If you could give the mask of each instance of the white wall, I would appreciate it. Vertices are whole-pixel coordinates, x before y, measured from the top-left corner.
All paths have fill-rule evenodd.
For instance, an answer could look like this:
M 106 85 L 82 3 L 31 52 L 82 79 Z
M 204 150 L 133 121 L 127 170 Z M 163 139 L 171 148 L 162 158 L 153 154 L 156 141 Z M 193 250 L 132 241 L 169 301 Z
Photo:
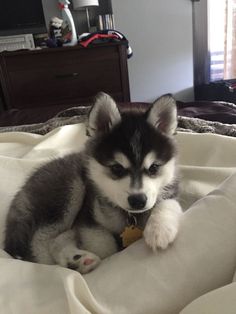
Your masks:
M 113 10 L 115 18 L 116 29 L 121 31 L 128 39 L 135 55 L 128 61 L 130 82 L 131 96 L 132 101 L 152 101 L 164 93 L 173 93 L 177 99 L 185 101 L 193 99 L 193 60 L 192 37 L 192 5 L 191 0 L 113 0 Z

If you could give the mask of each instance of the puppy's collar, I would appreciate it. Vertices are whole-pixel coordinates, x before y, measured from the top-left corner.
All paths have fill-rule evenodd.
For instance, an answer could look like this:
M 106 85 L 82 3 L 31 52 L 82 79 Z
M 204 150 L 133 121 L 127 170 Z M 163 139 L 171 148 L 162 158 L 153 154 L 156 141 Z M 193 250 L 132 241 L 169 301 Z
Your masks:
M 125 209 L 125 211 L 129 214 L 141 214 L 146 212 L 150 210 L 152 208 L 148 209 L 140 210 L 135 210 Z
M 127 225 L 128 227 L 133 226 L 137 227 L 138 223 L 137 217 L 133 215 L 130 213 L 128 213 L 127 220 Z

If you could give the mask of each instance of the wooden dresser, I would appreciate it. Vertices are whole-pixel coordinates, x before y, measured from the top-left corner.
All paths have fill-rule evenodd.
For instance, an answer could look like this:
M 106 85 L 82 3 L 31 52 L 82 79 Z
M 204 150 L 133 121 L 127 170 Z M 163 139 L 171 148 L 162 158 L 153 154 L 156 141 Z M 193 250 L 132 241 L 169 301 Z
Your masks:
M 122 102 L 126 102 L 130 101 L 129 81 L 128 76 L 126 46 L 121 42 L 116 43 L 101 44 L 87 48 L 84 48 L 79 46 L 27 51 L 4 52 L 0 53 L 0 82 L 3 96 L 4 108 L 6 110 L 12 108 L 26 108 L 41 107 L 65 104 L 72 105 L 89 103 L 92 99 L 100 90 L 108 93 L 116 100 Z

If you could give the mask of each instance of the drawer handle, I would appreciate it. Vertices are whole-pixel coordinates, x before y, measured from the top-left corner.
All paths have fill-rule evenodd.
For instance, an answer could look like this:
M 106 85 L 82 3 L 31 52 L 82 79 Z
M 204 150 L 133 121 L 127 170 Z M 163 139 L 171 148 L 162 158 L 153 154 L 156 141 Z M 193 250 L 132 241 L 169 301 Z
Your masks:
M 60 74 L 56 75 L 56 78 L 61 79 L 69 78 L 74 77 L 76 77 L 80 74 L 76 72 L 72 72 L 74 73 Z

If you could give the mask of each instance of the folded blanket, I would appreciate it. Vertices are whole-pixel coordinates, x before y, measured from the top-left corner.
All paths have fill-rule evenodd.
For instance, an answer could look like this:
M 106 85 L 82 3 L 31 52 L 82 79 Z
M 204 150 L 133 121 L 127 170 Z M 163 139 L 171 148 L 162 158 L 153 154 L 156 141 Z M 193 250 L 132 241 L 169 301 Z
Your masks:
M 180 314 L 198 314 L 202 313 L 211 314 L 220 314 L 224 313 L 231 314 L 235 314 L 236 304 L 236 283 L 234 283 L 215 290 L 212 292 L 206 294 L 194 301 L 182 311 L 181 312 Z
M 4 127 L 0 127 L 0 132 L 28 132 L 43 135 L 51 131 L 56 128 L 61 126 L 80 123 L 85 121 L 87 114 L 91 107 L 92 106 L 81 106 L 77 107 L 72 107 L 68 109 L 64 110 L 60 112 L 54 117 L 45 122 L 41 123 L 22 125 Z M 236 124 L 227 124 L 220 122 L 214 121 L 210 121 L 197 118 L 183 116 L 179 115 L 178 118 L 178 131 L 197 133 L 211 133 L 224 135 L 231 136 L 236 136 Z M 148 105 L 144 103 L 132 103 L 132 106 L 143 108 Z M 227 105 L 231 106 L 234 104 L 229 104 Z M 125 108 L 125 106 L 120 106 L 123 107 Z M 228 110 L 231 108 L 229 107 Z
M 104 303 L 112 309 L 114 314 L 157 314 L 177 314 L 190 302 L 205 293 L 231 283 L 236 266 L 236 246 L 235 242 L 236 236 L 236 195 L 234 189 L 236 182 L 236 173 L 221 186 L 194 204 L 185 214 L 178 237 L 172 246 L 165 251 L 160 251 L 155 254 L 148 249 L 143 240 L 137 242 L 127 249 L 111 257 L 103 262 L 101 266 L 85 276 L 91 291 L 98 301 Z M 228 304 L 224 302 L 224 310 L 220 313 L 233 313 L 228 311 L 236 303 Z M 198 314 L 211 312 L 199 310 Z
M 180 233 L 176 241 L 168 250 L 155 254 L 148 249 L 142 239 L 126 249 L 105 260 L 96 270 L 83 277 L 74 271 L 55 266 L 39 265 L 12 259 L 2 251 L 0 257 L 0 313 L 9 314 L 57 313 L 61 314 L 76 313 L 109 313 L 115 314 L 164 313 L 176 314 L 189 303 L 205 293 L 231 283 L 236 266 L 236 196 L 235 192 L 236 178 L 233 174 L 236 170 L 236 138 L 210 134 L 196 134 L 179 132 L 177 138 L 179 147 L 181 170 L 181 202 L 187 210 L 182 223 Z M 0 241 L 2 246 L 4 235 L 4 224 L 8 208 L 13 196 L 33 170 L 52 158 L 81 150 L 86 140 L 84 124 L 76 124 L 60 127 L 45 135 L 16 132 L 0 133 Z

